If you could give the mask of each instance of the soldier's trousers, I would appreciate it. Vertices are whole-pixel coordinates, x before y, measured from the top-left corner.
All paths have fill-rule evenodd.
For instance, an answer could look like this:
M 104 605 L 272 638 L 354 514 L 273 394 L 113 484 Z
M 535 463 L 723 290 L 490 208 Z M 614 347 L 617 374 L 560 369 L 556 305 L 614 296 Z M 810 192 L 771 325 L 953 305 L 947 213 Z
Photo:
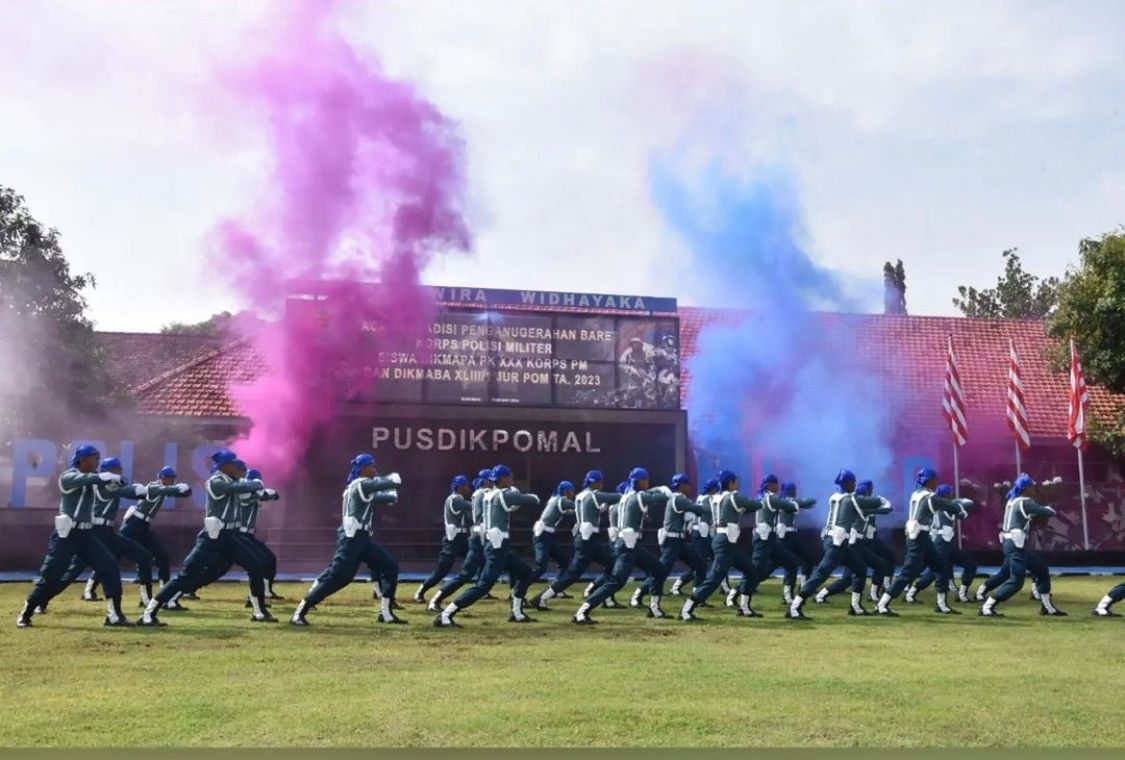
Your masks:
M 951 586 L 954 574 L 954 568 L 958 566 L 962 568 L 961 585 L 970 586 L 976 577 L 977 565 L 970 555 L 958 548 L 954 542 L 941 540 L 935 542 L 935 546 L 946 561 L 946 576 L 947 584 Z M 936 580 L 937 574 L 931 569 L 927 568 L 915 584 L 916 589 L 920 591 L 925 589 Z
M 879 549 L 890 552 L 882 543 L 875 540 L 861 539 L 852 546 L 852 551 L 858 551 L 861 558 L 871 571 L 872 583 L 878 586 L 883 584 L 885 578 L 893 575 L 894 569 L 893 559 L 889 561 Z M 859 584 L 856 583 L 856 576 L 850 567 L 845 569 L 841 577 L 828 585 L 827 590 L 829 596 L 841 593 L 849 589 L 858 592 L 862 592 L 865 580 L 865 574 L 859 578 Z
M 1107 594 L 1114 603 L 1118 602 L 1125 598 L 1125 582 L 1112 588 Z
M 444 598 L 454 593 L 467 583 L 474 582 L 482 572 L 485 562 L 483 542 L 479 535 L 473 533 L 469 536 L 467 553 L 458 574 L 441 586 L 439 592 Z
M 244 549 L 252 555 L 259 566 L 263 578 L 272 582 L 276 576 L 277 568 L 277 557 L 267 545 L 251 533 L 238 532 L 234 540 L 242 545 Z M 203 572 L 198 586 L 188 590 L 193 592 L 216 582 L 222 578 L 231 570 L 235 563 L 230 556 L 216 556 L 214 562 L 208 565 Z
M 163 606 L 178 594 L 192 592 L 201 587 L 209 567 L 213 568 L 227 560 L 242 567 L 249 574 L 251 594 L 260 598 L 264 596 L 264 569 L 255 553 L 245 543 L 238 540 L 238 530 L 222 529 L 216 539 L 210 538 L 206 531 L 200 531 L 195 545 L 186 558 L 180 573 L 160 590 L 155 598 Z
M 610 571 L 615 563 L 613 554 L 603 541 L 600 533 L 595 533 L 588 539 L 584 539 L 579 535 L 574 538 L 574 553 L 569 567 L 551 584 L 551 588 L 557 595 L 581 579 L 582 575 L 587 571 L 591 562 L 595 562 Z
M 380 584 L 380 592 L 384 598 L 394 599 L 400 570 L 397 561 L 384 547 L 372 540 L 368 531 L 359 530 L 349 538 L 341 527 L 337 532 L 336 552 L 329 566 L 319 575 L 304 598 L 309 606 L 314 606 L 352 582 L 361 563 L 367 563 Z
M 502 572 L 507 572 L 511 580 L 513 597 L 523 599 L 530 585 L 533 572 L 530 565 L 511 551 L 510 540 L 504 539 L 500 547 L 496 547 L 489 541 L 483 540 L 485 560 L 484 570 L 476 584 L 460 594 L 454 602 L 459 610 L 470 606 L 488 594 L 499 578 Z
M 1003 546 L 1005 562 L 1009 568 L 1009 576 L 1005 582 L 990 595 L 998 601 L 1005 601 L 1019 591 L 1023 586 L 1025 577 L 1029 572 L 1038 579 L 1037 589 L 1042 595 L 1051 591 L 1049 568 L 1043 559 L 1037 554 L 1022 548 L 1017 548 L 1011 539 L 1006 539 Z
M 157 577 L 161 583 L 167 583 L 170 579 L 170 557 L 152 529 L 151 524 L 138 517 L 134 516 L 126 520 L 120 532 L 122 536 L 130 539 L 141 545 L 152 555 Z
M 705 577 L 707 565 L 707 560 L 698 552 L 692 539 L 674 538 L 665 538 L 661 548 L 659 562 L 664 570 L 664 578 L 657 582 L 657 576 L 650 574 L 643 587 L 645 593 L 651 596 L 663 596 L 663 590 L 664 582 L 670 574 L 676 562 L 681 561 L 690 568 L 690 574 L 694 577 Z
M 1010 577 L 1010 560 L 1005 556 L 997 572 L 991 576 L 981 585 L 985 595 L 1004 584 Z M 1032 578 L 1037 591 L 1041 589 L 1043 581 L 1032 568 L 1028 568 L 1028 573 Z M 1046 584 L 1048 589 L 1050 588 L 1049 574 L 1048 572 Z
M 822 539 L 823 558 L 797 593 L 803 598 L 807 598 L 814 594 L 828 579 L 833 571 L 842 565 L 852 573 L 852 590 L 857 592 L 862 591 L 866 578 L 867 565 L 863 559 L 861 551 L 854 545 L 850 545 L 846 541 L 839 546 L 835 545 L 829 536 Z
M 119 533 L 112 526 L 95 526 L 92 531 L 96 537 L 110 552 L 116 562 L 120 562 L 121 558 L 125 557 L 133 561 L 137 568 L 138 582 L 147 585 L 151 584 L 153 557 L 151 553 L 139 543 Z M 55 593 L 60 593 L 92 565 L 75 555 L 60 582 L 60 586 Z M 93 577 L 98 581 L 96 568 Z
M 60 585 L 61 579 L 74 558 L 78 557 L 101 575 L 105 595 L 111 599 L 120 597 L 122 590 L 118 565 L 109 549 L 99 541 L 92 530 L 75 528 L 63 539 L 54 531 L 49 541 L 48 549 L 34 586 L 27 599 L 28 604 L 33 608 L 47 603 Z
M 629 580 L 634 568 L 639 568 L 651 577 L 648 582 L 661 591 L 669 571 L 656 557 L 638 544 L 629 549 L 621 537 L 614 544 L 614 560 L 609 580 L 593 592 L 585 601 L 592 607 L 596 607 L 625 586 Z
M 435 586 L 443 580 L 452 568 L 457 559 L 465 559 L 469 552 L 469 533 L 458 533 L 451 541 L 447 536 L 443 536 L 437 564 L 434 570 L 422 583 L 421 590 L 424 592 Z
M 696 585 L 691 596 L 692 600 L 697 604 L 704 602 L 713 594 L 726 579 L 732 566 L 743 574 L 743 584 L 754 577 L 754 571 L 752 563 L 749 557 L 737 547 L 736 543 L 730 542 L 726 534 L 716 533 L 712 541 L 713 559 L 711 566 L 703 583 Z
M 783 582 L 785 586 L 792 587 L 796 585 L 798 571 L 802 573 L 806 579 L 811 576 L 820 559 L 815 551 L 811 542 L 801 540 L 795 530 L 790 530 L 782 540 L 783 545 L 800 563 L 796 570 L 786 572 Z
M 544 531 L 542 534 L 533 538 L 534 562 L 532 583 L 537 582 L 546 572 L 550 559 L 554 560 L 558 568 L 558 575 L 562 574 L 571 564 L 572 559 L 569 553 L 558 543 L 557 534 Z
M 702 583 L 706 576 L 706 569 L 713 562 L 714 556 L 710 538 L 701 536 L 698 532 L 693 530 L 691 533 L 690 544 L 695 551 L 704 561 L 704 568 L 703 572 L 697 572 L 692 568 L 678 577 L 681 585 L 697 581 Z
M 775 568 L 780 567 L 786 571 L 795 573 L 801 562 L 785 548 L 776 534 L 772 534 L 764 541 L 758 534 L 753 537 L 753 550 L 751 559 L 754 570 L 753 578 L 747 584 L 744 580 L 745 594 L 751 595 L 755 593 L 760 583 L 769 578 Z
M 918 579 L 924 568 L 929 567 L 937 574 L 935 588 L 938 593 L 946 593 L 948 589 L 948 578 L 945 573 L 946 561 L 938 552 L 932 540 L 930 533 L 923 531 L 914 539 L 907 538 L 905 556 L 902 568 L 888 592 L 892 598 L 897 598 L 910 583 Z

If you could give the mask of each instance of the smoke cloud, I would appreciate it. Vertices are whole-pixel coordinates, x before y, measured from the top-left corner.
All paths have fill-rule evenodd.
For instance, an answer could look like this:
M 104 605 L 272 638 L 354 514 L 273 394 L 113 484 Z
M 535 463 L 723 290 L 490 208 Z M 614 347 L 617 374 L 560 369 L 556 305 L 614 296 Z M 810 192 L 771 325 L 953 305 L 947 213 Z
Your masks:
M 670 160 L 660 157 L 651 162 L 650 181 L 653 200 L 666 223 L 687 246 L 694 272 L 706 286 L 707 305 L 736 311 L 700 331 L 697 354 L 686 362 L 692 384 L 687 402 L 692 443 L 700 453 L 701 467 L 728 466 L 742 473 L 751 491 L 750 474 L 773 468 L 782 479 L 795 479 L 804 492 L 814 496 L 830 490 L 834 474 L 844 466 L 878 481 L 891 470 L 895 410 L 882 395 L 878 378 L 856 354 L 855 333 L 845 313 L 860 311 L 840 275 L 819 265 L 811 253 L 803 214 L 793 182 L 784 170 L 760 169 L 749 178 L 737 177 L 715 163 L 696 173 L 679 172 Z
M 463 146 L 455 125 L 409 83 L 388 78 L 377 62 L 354 49 L 333 25 L 334 3 L 309 1 L 283 5 L 285 11 L 265 37 L 265 50 L 251 62 L 223 72 L 220 83 L 239 105 L 235 114 L 224 108 L 221 117 L 249 120 L 264 130 L 272 157 L 271 191 L 245 215 L 223 221 L 216 229 L 212 265 L 256 311 L 275 312 L 290 280 L 323 280 L 318 292 L 332 305 L 330 315 L 314 320 L 288 318 L 253 328 L 246 337 L 268 364 L 268 371 L 252 383 L 230 390 L 254 428 L 237 446 L 244 459 L 268 469 L 270 478 L 285 479 L 299 464 L 319 426 L 330 417 L 335 402 L 361 391 L 358 381 L 341 388 L 333 370 L 355 362 L 359 346 L 411 345 L 430 323 L 434 307 L 430 293 L 419 283 L 419 273 L 434 256 L 470 249 L 470 236 L 462 214 Z

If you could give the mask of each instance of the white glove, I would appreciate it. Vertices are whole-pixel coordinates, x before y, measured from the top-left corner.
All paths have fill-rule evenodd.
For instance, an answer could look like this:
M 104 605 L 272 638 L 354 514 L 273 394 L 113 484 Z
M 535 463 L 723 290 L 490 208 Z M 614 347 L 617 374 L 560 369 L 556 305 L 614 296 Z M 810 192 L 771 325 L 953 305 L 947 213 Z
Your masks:
M 138 498 L 141 498 L 147 496 L 148 490 L 148 486 L 141 484 L 134 484 L 134 490 Z
M 389 493 L 396 502 L 398 499 L 398 491 L 396 490 L 390 490 L 386 492 Z
M 272 499 L 277 496 L 277 492 L 273 489 L 267 489 L 269 488 L 263 490 L 263 495 L 268 497 Z M 397 495 L 397 491 L 395 491 L 396 497 Z
M 392 473 L 388 475 L 387 474 L 386 479 L 389 480 L 396 485 L 400 485 L 402 482 L 401 476 L 397 473 Z
M 176 488 L 180 494 L 187 494 L 190 490 L 190 485 L 185 483 L 176 484 Z
M 120 483 L 122 479 L 121 475 L 106 471 L 108 472 L 100 472 L 97 477 L 103 482 L 115 482 Z
M 540 501 L 540 497 L 536 494 L 528 494 L 531 496 L 535 499 L 536 504 L 539 504 L 541 500 Z

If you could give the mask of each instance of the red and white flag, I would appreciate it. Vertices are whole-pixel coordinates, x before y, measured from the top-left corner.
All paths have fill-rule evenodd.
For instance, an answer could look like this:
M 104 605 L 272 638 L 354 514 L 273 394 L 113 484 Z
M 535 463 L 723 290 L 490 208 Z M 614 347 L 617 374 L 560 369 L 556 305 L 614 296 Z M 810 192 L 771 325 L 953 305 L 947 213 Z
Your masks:
M 1028 419 L 1020 373 L 1020 360 L 1013 343 L 1010 339 L 1009 343 L 1010 355 L 1007 396 L 1007 416 L 1009 426 L 1020 448 L 1026 451 L 1030 446 L 1030 439 L 1028 431 Z
M 943 408 L 946 419 L 949 424 L 954 442 L 958 446 L 964 446 L 967 441 L 967 426 L 965 416 L 965 401 L 960 381 L 958 368 L 952 345 L 952 335 L 949 339 L 943 398 Z
M 1073 338 L 1070 342 L 1071 358 L 1069 408 L 1068 438 L 1076 448 L 1083 450 L 1087 448 L 1086 423 L 1085 414 L 1089 396 Z

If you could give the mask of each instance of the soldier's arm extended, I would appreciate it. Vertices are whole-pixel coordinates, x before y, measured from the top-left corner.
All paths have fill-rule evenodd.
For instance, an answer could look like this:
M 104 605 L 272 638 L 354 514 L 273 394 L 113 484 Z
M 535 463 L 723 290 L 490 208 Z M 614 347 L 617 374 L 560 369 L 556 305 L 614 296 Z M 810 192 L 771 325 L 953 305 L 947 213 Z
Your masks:
M 885 498 L 876 496 L 872 497 L 859 496 L 855 496 L 854 501 L 857 507 L 863 516 L 887 514 L 893 511 L 891 503 Z
M 401 484 L 401 480 L 384 477 L 377 477 L 373 478 L 365 478 L 360 481 L 359 487 L 361 495 L 365 500 L 370 499 L 372 495 L 376 495 L 390 491 L 395 491 Z M 380 503 L 387 503 L 389 502 L 376 500 Z
M 277 501 L 280 499 L 280 495 L 276 490 L 269 488 L 264 488 L 259 496 L 259 501 Z
M 525 494 L 513 489 L 513 490 L 502 492 L 502 502 L 507 512 L 512 512 L 521 507 L 538 505 L 540 501 L 539 497 L 534 494 Z
M 682 494 L 676 493 L 670 504 L 671 508 L 678 513 L 690 513 L 698 516 L 704 514 L 704 508 L 688 498 Z
M 147 494 L 150 498 L 162 496 L 167 497 L 181 497 L 190 496 L 192 492 L 189 486 L 186 490 L 180 489 L 181 484 L 177 484 L 166 486 L 159 484 L 157 485 L 149 485 Z
M 782 498 L 771 494 L 766 494 L 763 499 L 763 503 L 778 511 L 790 514 L 796 514 L 800 508 L 798 503 L 794 500 L 786 498 Z
M 801 509 L 809 509 L 815 506 L 818 501 L 814 498 L 807 498 L 805 499 L 799 499 L 795 500 L 800 510 Z
M 931 509 L 944 512 L 951 515 L 958 516 L 963 516 L 967 514 L 967 509 L 972 506 L 973 502 L 967 499 L 948 499 L 934 495 L 930 496 Z
M 557 503 L 558 508 L 561 513 L 574 513 L 576 510 L 576 506 L 575 501 L 564 497 L 559 499 Z
M 622 495 L 615 492 L 611 492 L 595 491 L 594 495 L 599 510 L 604 511 L 609 506 L 617 504 L 621 501 Z
M 764 506 L 760 500 L 750 498 L 736 492 L 733 496 L 734 505 L 738 511 L 743 513 L 756 512 Z
M 472 509 L 472 503 L 459 495 L 455 495 L 450 504 L 449 507 L 452 512 L 456 514 L 465 513 L 471 513 Z
M 265 487 L 261 480 L 243 480 L 233 481 L 220 478 L 213 478 L 207 482 L 206 488 L 214 498 L 218 498 L 232 494 L 246 494 L 261 490 Z
M 1028 517 L 1052 517 L 1057 515 L 1056 510 L 1049 506 L 1041 505 L 1027 497 L 1021 504 L 1021 508 Z

